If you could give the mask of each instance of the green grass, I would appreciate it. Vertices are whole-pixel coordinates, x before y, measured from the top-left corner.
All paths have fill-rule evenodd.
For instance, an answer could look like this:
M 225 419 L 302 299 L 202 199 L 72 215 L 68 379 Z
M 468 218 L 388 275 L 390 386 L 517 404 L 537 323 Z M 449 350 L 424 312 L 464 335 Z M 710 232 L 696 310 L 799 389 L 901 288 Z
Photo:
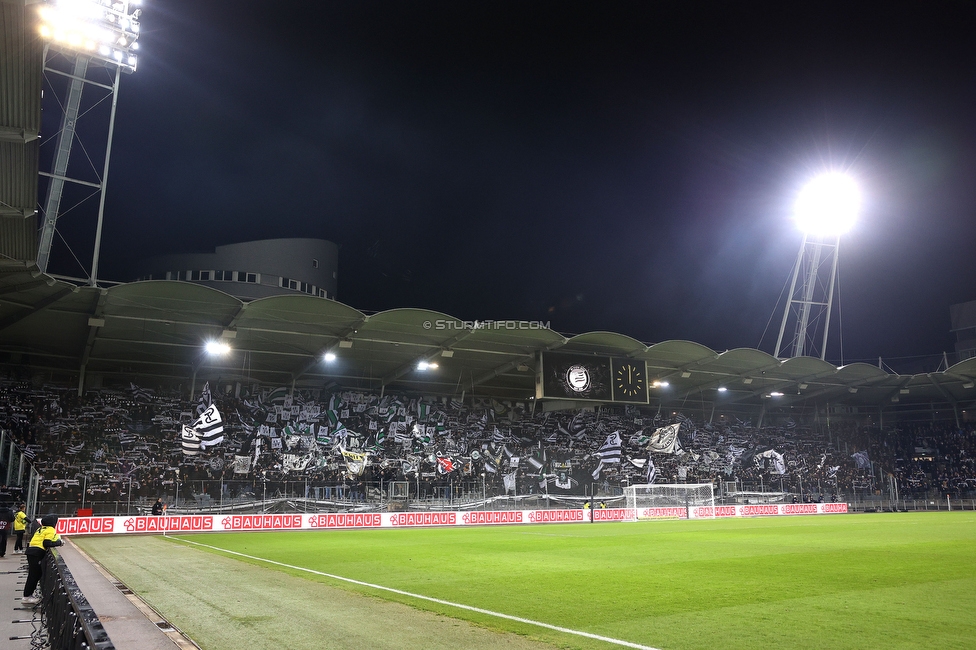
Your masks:
M 548 623 L 664 649 L 753 648 L 774 643 L 779 648 L 976 648 L 976 623 L 971 614 L 976 604 L 976 512 L 817 516 L 726 520 L 433 529 L 214 534 L 183 537 L 190 541 Z M 605 644 L 257 562 L 261 566 L 473 622 L 482 626 L 525 635 L 566 648 L 607 648 Z

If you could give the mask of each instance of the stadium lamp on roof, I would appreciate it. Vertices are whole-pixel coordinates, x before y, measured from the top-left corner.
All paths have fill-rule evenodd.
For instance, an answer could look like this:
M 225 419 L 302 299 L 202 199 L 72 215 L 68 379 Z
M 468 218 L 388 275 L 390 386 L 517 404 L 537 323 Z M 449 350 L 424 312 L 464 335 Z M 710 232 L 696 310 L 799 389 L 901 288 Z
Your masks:
M 837 237 L 847 232 L 853 227 L 860 205 L 860 195 L 857 185 L 851 177 L 838 172 L 831 172 L 819 176 L 810 181 L 799 194 L 795 207 L 795 219 L 799 228 L 808 235 L 827 237 Z
M 209 355 L 216 356 L 225 356 L 230 352 L 231 348 L 226 342 L 217 340 L 208 341 L 205 346 L 205 350 Z
M 38 6 L 38 33 L 57 48 L 91 57 L 102 62 L 118 66 L 125 72 L 132 72 L 136 69 L 141 10 L 139 0 L 117 0 L 107 3 L 96 0 L 48 0 Z

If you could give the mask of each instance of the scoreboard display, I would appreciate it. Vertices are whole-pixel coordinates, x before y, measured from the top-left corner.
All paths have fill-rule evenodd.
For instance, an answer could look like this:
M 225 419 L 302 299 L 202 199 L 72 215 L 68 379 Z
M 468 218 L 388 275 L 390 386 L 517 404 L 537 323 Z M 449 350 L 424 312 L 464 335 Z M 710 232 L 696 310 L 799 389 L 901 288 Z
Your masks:
M 541 400 L 546 398 L 644 404 L 649 402 L 646 362 L 642 360 L 566 353 L 544 353 L 541 357 L 536 378 L 536 397 Z

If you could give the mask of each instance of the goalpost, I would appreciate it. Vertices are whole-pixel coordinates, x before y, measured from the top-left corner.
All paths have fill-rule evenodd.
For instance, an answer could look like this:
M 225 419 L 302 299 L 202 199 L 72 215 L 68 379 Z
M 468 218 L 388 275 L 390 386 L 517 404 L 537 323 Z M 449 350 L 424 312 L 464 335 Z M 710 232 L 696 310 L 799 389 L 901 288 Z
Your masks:
M 626 486 L 624 490 L 628 509 L 634 509 L 637 520 L 647 519 L 680 518 L 690 517 L 690 508 L 703 508 L 695 516 L 714 518 L 714 487 L 710 482 L 700 484 L 641 484 Z

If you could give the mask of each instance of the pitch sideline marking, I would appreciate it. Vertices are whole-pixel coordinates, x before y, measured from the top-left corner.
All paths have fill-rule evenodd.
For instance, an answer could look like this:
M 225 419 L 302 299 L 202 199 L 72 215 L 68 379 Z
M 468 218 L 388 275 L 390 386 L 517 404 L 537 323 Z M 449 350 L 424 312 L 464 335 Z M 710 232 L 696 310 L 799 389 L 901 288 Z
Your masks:
M 499 618 L 573 635 L 584 637 L 612 644 L 639 650 L 660 650 L 653 647 L 545 623 L 459 603 L 455 603 L 437 598 L 423 595 L 319 571 L 242 553 L 175 537 L 168 537 L 171 539 L 237 556 L 312 574 L 409 597 Z

